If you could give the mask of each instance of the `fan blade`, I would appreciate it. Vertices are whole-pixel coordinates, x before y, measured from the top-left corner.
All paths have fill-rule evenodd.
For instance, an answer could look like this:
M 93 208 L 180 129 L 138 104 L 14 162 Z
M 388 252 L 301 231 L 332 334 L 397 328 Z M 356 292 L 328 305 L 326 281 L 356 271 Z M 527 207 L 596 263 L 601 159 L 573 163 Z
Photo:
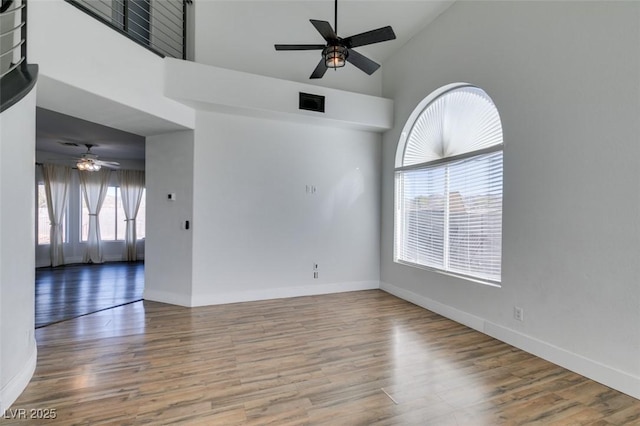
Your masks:
M 338 38 L 330 24 L 326 21 L 315 20 L 311 19 L 310 21 L 327 42 L 336 41 Z
M 310 79 L 318 79 L 323 77 L 327 70 L 327 66 L 326 66 L 324 58 L 321 58 L 321 59 L 317 66 L 313 72 L 310 77 Z
M 101 166 L 109 168 L 116 169 L 120 167 L 120 164 L 116 162 L 107 161 L 96 160 L 94 163 Z
M 352 48 L 376 43 L 395 39 L 396 36 L 391 26 L 384 27 L 348 37 L 344 39 L 343 38 L 343 42 L 348 48 Z
M 320 50 L 324 49 L 327 45 L 315 44 L 275 44 L 275 51 L 289 51 L 310 50 Z
M 352 49 L 348 49 L 349 54 L 347 56 L 346 60 L 361 70 L 369 75 L 373 74 L 380 66 L 380 65 L 375 62 Z

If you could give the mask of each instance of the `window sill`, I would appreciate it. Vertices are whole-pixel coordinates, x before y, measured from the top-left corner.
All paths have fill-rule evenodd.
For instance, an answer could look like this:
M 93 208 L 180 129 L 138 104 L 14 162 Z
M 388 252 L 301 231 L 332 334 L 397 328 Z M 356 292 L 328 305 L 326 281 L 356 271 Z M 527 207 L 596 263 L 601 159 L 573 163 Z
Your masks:
M 485 285 L 496 288 L 501 288 L 501 282 L 488 280 L 457 273 L 443 270 L 414 263 L 400 260 L 394 259 L 394 263 L 405 266 L 412 267 L 432 272 L 477 283 Z

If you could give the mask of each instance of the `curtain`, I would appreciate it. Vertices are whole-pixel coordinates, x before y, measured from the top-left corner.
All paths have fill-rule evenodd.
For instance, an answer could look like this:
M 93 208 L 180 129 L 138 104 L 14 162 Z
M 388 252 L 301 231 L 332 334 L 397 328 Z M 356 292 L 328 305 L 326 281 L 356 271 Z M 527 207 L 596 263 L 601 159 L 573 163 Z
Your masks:
M 120 188 L 122 204 L 126 219 L 125 242 L 125 247 L 124 260 L 129 261 L 137 261 L 136 244 L 137 239 L 136 234 L 136 220 L 141 200 L 145 186 L 145 176 L 144 171 L 130 170 L 118 170 L 117 172 Z
M 63 165 L 43 164 L 42 168 L 45 184 L 45 191 L 47 202 L 49 221 L 50 219 L 50 252 L 51 266 L 54 267 L 64 264 L 63 241 L 63 223 L 68 194 L 71 172 L 71 168 Z
M 110 170 L 103 168 L 102 170 L 90 172 L 86 171 L 79 171 L 78 173 L 83 191 L 85 203 L 89 212 L 89 221 L 88 236 L 84 260 L 85 263 L 103 263 L 103 253 L 99 222 L 99 214 L 107 192 L 110 176 Z

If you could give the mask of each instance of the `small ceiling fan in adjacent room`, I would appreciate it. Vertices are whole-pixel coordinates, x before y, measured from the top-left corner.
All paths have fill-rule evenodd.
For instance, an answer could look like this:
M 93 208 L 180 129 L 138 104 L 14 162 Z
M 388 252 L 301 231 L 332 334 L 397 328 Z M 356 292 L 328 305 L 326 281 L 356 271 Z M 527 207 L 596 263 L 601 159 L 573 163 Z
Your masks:
M 318 79 L 323 77 L 329 67 L 335 69 L 345 66 L 347 61 L 369 75 L 373 74 L 381 65 L 352 49 L 354 48 L 395 39 L 395 34 L 391 26 L 387 26 L 348 37 L 342 38 L 337 35 L 337 0 L 335 0 L 335 20 L 333 29 L 329 22 L 311 19 L 312 24 L 325 40 L 327 44 L 276 44 L 274 48 L 278 51 L 315 50 L 322 50 L 322 57 L 309 79 Z
M 114 161 L 109 161 L 99 160 L 98 155 L 91 153 L 91 148 L 98 145 L 92 144 L 84 144 L 87 148 L 87 152 L 82 154 L 79 158 L 76 158 L 76 167 L 81 171 L 96 171 L 100 170 L 102 166 L 115 169 L 119 168 L 120 164 Z

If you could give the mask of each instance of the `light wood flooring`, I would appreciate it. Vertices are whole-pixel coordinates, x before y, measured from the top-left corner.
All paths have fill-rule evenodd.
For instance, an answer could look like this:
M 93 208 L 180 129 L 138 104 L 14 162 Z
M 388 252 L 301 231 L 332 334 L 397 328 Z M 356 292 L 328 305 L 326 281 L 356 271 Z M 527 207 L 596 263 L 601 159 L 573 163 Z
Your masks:
M 69 265 L 52 268 L 37 268 L 35 276 L 35 318 L 36 328 L 106 309 L 116 306 L 141 300 L 144 288 L 144 262 L 113 262 L 101 264 L 83 264 Z
M 486 425 L 552 424 L 559 425 L 640 425 L 640 401 L 620 393 L 383 292 L 379 290 L 215 306 L 190 309 L 146 301 L 135 303 L 37 329 L 38 363 L 34 378 L 11 409 L 56 409 L 56 420 L 3 420 L 1 424 L 79 424 L 294 425 L 313 424 L 342 425 Z

